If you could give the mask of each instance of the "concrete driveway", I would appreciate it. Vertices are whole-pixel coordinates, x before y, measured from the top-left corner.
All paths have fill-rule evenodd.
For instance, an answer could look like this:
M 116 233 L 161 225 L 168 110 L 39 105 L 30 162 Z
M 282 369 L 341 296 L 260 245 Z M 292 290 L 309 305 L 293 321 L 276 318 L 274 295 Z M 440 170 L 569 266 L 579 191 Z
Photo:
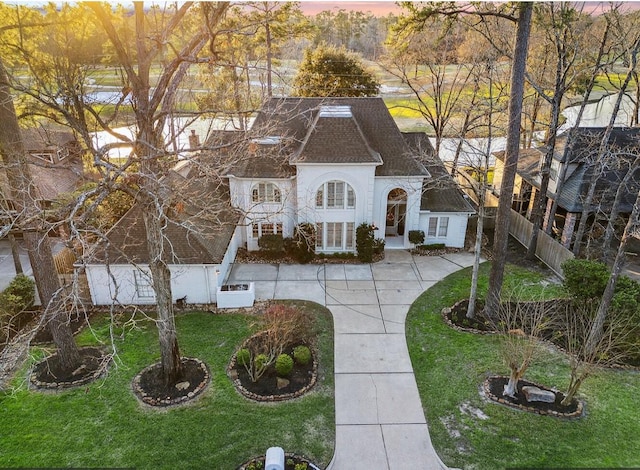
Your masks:
M 336 444 L 334 457 L 328 468 L 332 470 L 405 470 L 446 468 L 433 449 L 406 343 L 404 323 L 409 307 L 422 292 L 449 274 L 473 263 L 473 254 L 463 253 L 432 257 L 412 256 L 408 251 L 385 251 L 385 259 L 379 263 L 359 265 L 339 264 L 314 265 L 234 264 L 229 277 L 229 283 L 256 282 L 256 299 L 298 299 L 314 301 L 328 307 L 333 314 L 335 333 L 335 382 Z

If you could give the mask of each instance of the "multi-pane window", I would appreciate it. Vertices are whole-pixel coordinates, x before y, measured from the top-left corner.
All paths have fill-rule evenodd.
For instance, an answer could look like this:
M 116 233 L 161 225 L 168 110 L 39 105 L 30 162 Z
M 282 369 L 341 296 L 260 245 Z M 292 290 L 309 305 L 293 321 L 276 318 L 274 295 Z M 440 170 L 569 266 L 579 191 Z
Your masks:
M 355 193 L 352 187 L 348 184 L 342 181 L 330 181 L 323 184 L 318 190 L 316 194 L 316 208 L 331 209 L 350 209 L 355 208 Z
M 257 239 L 264 235 L 269 234 L 283 234 L 283 224 L 279 222 L 275 223 L 260 222 L 258 223 L 252 223 L 252 238 Z
M 428 237 L 446 237 L 448 233 L 448 229 L 449 217 L 430 217 L 428 227 Z
M 153 288 L 151 284 L 151 279 L 149 273 L 144 272 L 137 270 L 133 270 L 134 276 L 136 293 L 139 298 L 150 298 L 154 297 L 154 293 Z
M 281 195 L 280 191 L 276 185 L 272 183 L 258 183 L 253 187 L 252 192 L 252 202 L 257 203 L 281 203 Z
M 354 222 L 326 222 L 316 224 L 316 248 L 321 250 L 336 251 L 344 251 L 353 250 L 354 244 Z

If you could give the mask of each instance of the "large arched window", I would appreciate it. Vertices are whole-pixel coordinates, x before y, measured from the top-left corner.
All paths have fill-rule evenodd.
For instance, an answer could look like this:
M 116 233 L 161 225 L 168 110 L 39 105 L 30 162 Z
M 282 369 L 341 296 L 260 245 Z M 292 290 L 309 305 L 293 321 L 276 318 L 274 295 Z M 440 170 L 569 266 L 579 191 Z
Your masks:
M 277 186 L 273 183 L 259 183 L 252 187 L 252 203 L 281 203 L 281 195 L 280 191 Z
M 355 193 L 352 187 L 347 182 L 334 180 L 335 181 L 329 181 L 320 186 L 316 194 L 316 208 L 321 209 L 351 209 L 355 208 Z

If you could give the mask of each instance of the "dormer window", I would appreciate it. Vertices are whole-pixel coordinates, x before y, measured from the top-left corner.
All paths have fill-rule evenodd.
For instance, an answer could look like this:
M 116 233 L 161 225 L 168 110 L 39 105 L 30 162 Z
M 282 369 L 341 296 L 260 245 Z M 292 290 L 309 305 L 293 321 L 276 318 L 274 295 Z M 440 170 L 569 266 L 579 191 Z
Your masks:
M 281 203 L 281 195 L 280 191 L 276 185 L 272 183 L 258 183 L 253 187 L 252 192 L 252 203 Z
M 49 163 L 54 163 L 54 157 L 53 153 L 47 153 L 41 152 L 43 153 L 33 153 L 31 154 L 32 156 L 40 159 Z

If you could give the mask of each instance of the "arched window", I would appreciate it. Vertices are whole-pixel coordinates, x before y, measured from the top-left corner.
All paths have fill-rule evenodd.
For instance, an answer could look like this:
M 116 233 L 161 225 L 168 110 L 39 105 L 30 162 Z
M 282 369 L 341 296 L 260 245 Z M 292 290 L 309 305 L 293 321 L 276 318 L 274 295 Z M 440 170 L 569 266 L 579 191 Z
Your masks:
M 349 184 L 342 181 L 328 181 L 319 188 L 316 194 L 316 208 L 323 209 L 351 209 L 355 208 L 355 193 L 353 189 Z
M 272 183 L 257 183 L 252 189 L 252 203 L 281 203 L 281 195 L 280 191 L 276 185 Z

